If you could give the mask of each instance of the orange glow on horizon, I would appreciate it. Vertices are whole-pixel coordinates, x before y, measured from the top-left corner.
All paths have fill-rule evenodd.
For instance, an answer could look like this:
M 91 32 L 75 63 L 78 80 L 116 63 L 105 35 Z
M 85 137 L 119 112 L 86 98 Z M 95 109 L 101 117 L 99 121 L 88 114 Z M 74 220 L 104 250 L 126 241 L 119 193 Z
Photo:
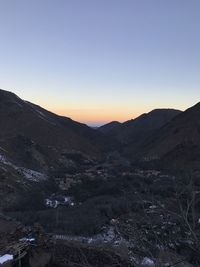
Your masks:
M 77 108 L 72 105 L 67 107 L 63 104 L 59 106 L 55 103 L 51 103 L 49 106 L 49 103 L 40 103 L 41 106 L 54 113 L 63 116 L 68 117 L 75 121 L 93 126 L 97 126 L 105 124 L 114 121 L 124 122 L 128 120 L 137 118 L 139 116 L 144 113 L 147 113 L 151 111 L 156 108 L 174 108 L 181 109 L 179 107 L 174 106 L 172 102 L 170 106 L 165 103 L 161 105 L 158 103 L 148 103 L 142 104 L 138 102 L 133 104 L 127 104 L 122 103 L 119 105 L 111 105 L 113 104 L 97 106 L 93 105 L 79 105 L 79 108 Z M 182 110 L 184 110 L 183 106 Z
M 123 122 L 134 118 L 140 115 L 143 112 L 133 112 L 125 110 L 121 110 L 115 111 L 111 110 L 85 109 L 68 109 L 64 110 L 64 109 L 55 109 L 51 110 L 57 114 L 68 117 L 76 121 L 87 124 L 96 125 L 102 125 L 108 123 L 112 121 L 116 121 Z

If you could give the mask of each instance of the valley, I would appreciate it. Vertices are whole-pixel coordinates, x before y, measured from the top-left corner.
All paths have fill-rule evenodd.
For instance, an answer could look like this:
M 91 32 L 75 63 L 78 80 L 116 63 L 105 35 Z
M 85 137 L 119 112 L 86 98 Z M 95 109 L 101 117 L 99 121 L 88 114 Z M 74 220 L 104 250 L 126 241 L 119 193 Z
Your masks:
M 186 267 L 199 266 L 200 214 L 199 204 L 200 200 L 200 131 L 200 103 L 183 112 L 170 109 L 159 109 L 122 124 L 114 122 L 99 129 L 93 129 L 85 125 L 52 113 L 36 105 L 23 100 L 9 91 L 0 90 L 0 159 L 0 218 L 1 232 L 0 255 L 10 255 L 14 258 L 1 266 L 18 266 L 19 261 L 22 267 L 85 266 L 142 266 L 169 267 L 173 266 Z M 40 265 L 37 265 L 36 257 L 40 258 Z M 19 254 L 18 246 L 24 252 Z

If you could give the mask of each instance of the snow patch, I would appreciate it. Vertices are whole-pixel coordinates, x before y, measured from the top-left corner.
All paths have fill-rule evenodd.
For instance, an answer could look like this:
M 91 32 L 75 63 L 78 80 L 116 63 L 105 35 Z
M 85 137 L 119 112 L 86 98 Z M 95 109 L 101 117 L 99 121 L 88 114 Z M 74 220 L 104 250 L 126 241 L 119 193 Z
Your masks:
M 0 163 L 6 164 L 4 165 L 8 165 L 12 164 L 8 161 L 4 155 L 0 154 Z M 10 163 L 10 164 L 9 164 L 9 163 Z
M 18 167 L 16 168 L 18 172 L 27 178 L 28 180 L 36 182 L 42 181 L 46 179 L 46 176 L 43 174 L 39 172 L 29 169 L 27 169 L 22 167 Z
M 15 165 L 6 159 L 6 157 L 0 154 L 0 163 L 2 163 L 6 165 L 10 166 L 16 170 L 16 171 L 27 179 L 31 181 L 37 182 L 41 181 L 46 180 L 47 177 L 44 174 L 37 171 L 36 171 L 22 167 L 19 167 Z
M 148 267 L 154 267 L 155 266 L 154 261 L 147 257 L 146 257 L 142 260 L 141 265 L 141 266 Z
M 0 256 L 0 264 L 3 264 L 8 261 L 13 260 L 13 255 L 9 254 L 4 254 L 6 255 Z
M 72 241 L 90 244 L 94 244 L 96 245 L 104 243 L 104 244 L 109 243 L 114 245 L 115 246 L 119 246 L 120 244 L 125 242 L 125 241 L 119 234 L 115 233 L 115 229 L 112 227 L 107 227 L 104 232 L 100 234 L 95 235 L 90 237 L 78 236 L 60 235 L 54 235 L 54 238 L 57 240 L 61 240 Z

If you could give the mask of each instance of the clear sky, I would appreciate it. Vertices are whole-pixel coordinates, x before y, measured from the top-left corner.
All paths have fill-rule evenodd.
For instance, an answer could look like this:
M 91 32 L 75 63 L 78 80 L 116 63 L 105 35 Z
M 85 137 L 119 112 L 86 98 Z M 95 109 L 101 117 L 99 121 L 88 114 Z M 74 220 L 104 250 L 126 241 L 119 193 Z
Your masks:
M 23 98 L 38 104 L 52 111 L 92 125 L 100 124 L 113 120 L 125 121 L 157 107 L 171 107 L 184 109 L 200 101 L 200 0 L 0 0 L 0 88 L 14 92 Z

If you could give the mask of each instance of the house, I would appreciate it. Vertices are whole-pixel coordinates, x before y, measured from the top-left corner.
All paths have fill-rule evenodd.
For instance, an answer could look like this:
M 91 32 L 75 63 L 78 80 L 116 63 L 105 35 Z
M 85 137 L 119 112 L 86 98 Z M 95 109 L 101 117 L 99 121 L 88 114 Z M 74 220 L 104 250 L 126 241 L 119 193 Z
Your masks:
M 73 198 L 69 196 L 55 195 L 54 193 L 53 195 L 46 199 L 45 198 L 45 203 L 46 207 L 52 208 L 56 208 L 60 205 L 69 206 L 74 206 L 75 203 L 73 202 Z

